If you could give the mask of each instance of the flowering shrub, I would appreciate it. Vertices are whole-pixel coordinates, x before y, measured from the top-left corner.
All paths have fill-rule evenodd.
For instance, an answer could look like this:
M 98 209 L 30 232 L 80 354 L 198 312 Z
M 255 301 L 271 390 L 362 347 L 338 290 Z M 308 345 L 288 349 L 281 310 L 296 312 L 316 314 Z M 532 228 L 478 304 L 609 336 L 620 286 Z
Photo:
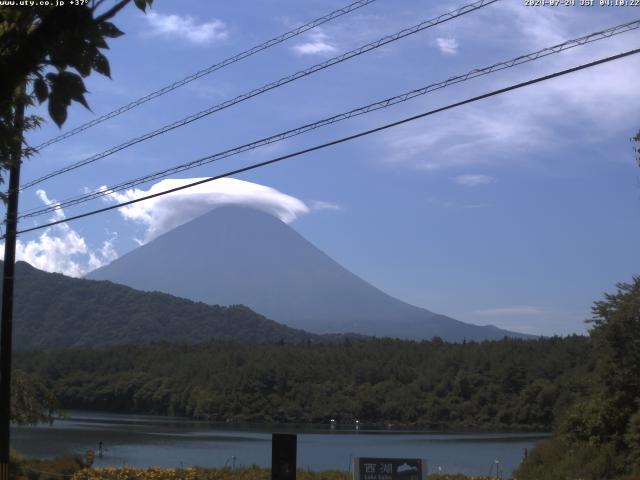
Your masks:
M 270 469 L 254 467 L 231 469 L 232 468 L 216 469 L 188 468 L 181 469 L 163 468 L 135 469 L 125 467 L 121 468 L 90 468 L 77 471 L 70 480 L 269 480 L 271 476 Z M 352 474 L 344 471 L 333 471 L 313 472 L 300 469 L 297 473 L 297 480 L 352 480 Z M 469 477 L 461 475 L 446 475 L 430 475 L 429 480 L 496 480 L 489 477 Z
M 233 469 L 229 468 L 217 469 L 187 468 L 181 469 L 161 468 L 138 469 L 123 467 L 125 468 L 94 468 L 84 469 L 76 473 L 70 480 L 270 480 L 271 474 L 269 469 L 254 467 Z M 351 480 L 350 473 L 337 471 L 311 472 L 300 469 L 297 474 L 297 479 L 302 480 Z

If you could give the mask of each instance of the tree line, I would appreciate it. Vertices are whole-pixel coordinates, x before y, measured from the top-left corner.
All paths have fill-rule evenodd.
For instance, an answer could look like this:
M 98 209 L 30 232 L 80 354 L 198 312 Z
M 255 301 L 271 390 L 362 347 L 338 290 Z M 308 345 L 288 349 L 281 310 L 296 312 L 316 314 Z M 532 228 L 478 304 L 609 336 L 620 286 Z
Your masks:
M 361 423 L 422 426 L 436 428 L 503 429 L 550 429 L 558 415 L 584 396 L 594 363 L 586 336 L 529 340 L 505 339 L 501 341 L 451 344 L 436 338 L 431 341 L 416 342 L 386 339 L 347 340 L 336 344 L 247 344 L 218 342 L 196 345 L 159 344 L 45 352 L 17 352 L 15 363 L 28 374 L 40 379 L 52 392 L 63 408 L 172 415 L 226 422 L 328 423 L 332 419 L 342 423 L 353 423 L 357 418 Z
M 595 367 L 589 380 L 589 395 L 577 401 L 557 419 L 553 438 L 541 443 L 533 450 L 516 475 L 520 479 L 533 479 L 563 480 L 569 478 L 581 478 L 587 480 L 614 479 L 640 479 L 640 277 L 635 277 L 631 283 L 620 283 L 615 293 L 605 295 L 603 300 L 595 302 L 590 337 L 592 357 L 596 359 Z

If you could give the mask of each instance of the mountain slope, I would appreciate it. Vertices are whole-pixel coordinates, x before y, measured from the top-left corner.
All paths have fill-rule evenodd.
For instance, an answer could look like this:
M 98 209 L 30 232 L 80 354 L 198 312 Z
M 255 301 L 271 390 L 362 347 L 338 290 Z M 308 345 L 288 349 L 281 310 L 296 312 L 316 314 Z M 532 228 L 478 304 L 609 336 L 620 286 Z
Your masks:
M 342 267 L 288 226 L 272 216 L 253 209 L 238 207 L 221 207 L 173 230 L 88 275 L 90 279 L 109 280 L 142 290 L 167 292 L 182 297 L 213 304 L 244 304 L 269 317 L 293 327 L 317 333 L 340 332 L 353 332 L 371 335 L 418 339 L 428 339 L 436 335 L 450 341 L 496 339 L 505 336 L 524 336 L 489 326 L 484 327 L 468 324 L 407 304 L 384 293 Z
M 226 307 L 203 304 L 157 292 L 148 293 L 108 282 L 100 282 L 73 278 L 41 271 L 24 262 L 17 262 L 16 267 L 16 281 L 13 336 L 15 349 L 54 349 L 87 346 L 107 346 L 125 344 L 143 344 L 160 341 L 184 343 L 199 343 L 214 339 L 245 342 L 276 342 L 283 340 L 289 343 L 318 340 L 317 336 L 281 325 L 264 317 L 241 305 Z

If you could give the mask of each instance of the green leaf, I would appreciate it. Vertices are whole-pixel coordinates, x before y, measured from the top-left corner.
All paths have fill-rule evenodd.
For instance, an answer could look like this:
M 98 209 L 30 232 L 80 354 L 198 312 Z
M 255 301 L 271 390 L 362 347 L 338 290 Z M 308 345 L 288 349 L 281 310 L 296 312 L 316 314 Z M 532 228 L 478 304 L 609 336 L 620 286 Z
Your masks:
M 110 67 L 108 60 L 104 55 L 99 52 L 95 52 L 92 61 L 92 68 L 97 72 L 107 77 L 111 78 Z
M 97 31 L 97 33 L 89 40 L 93 45 L 95 47 L 105 49 L 109 49 L 109 47 L 104 38 L 102 32 Z
M 88 76 L 91 72 L 92 66 L 92 55 L 90 51 L 88 46 L 81 46 L 78 50 L 73 56 L 71 64 L 72 68 L 73 67 L 84 77 Z
M 67 112 L 68 102 L 65 102 L 57 92 L 53 91 L 49 98 L 48 111 L 50 116 L 54 121 L 58 127 L 61 127 L 66 120 L 67 116 Z
M 70 92 L 75 94 L 76 92 L 83 93 L 87 91 L 84 85 L 82 78 L 78 75 L 74 73 L 68 71 L 64 71 L 59 74 L 58 82 L 60 86 Z
M 34 82 L 34 93 L 40 104 L 41 104 L 47 99 L 49 94 L 49 90 L 46 81 L 41 78 L 37 78 Z
M 84 97 L 84 93 L 87 91 L 84 85 L 84 82 L 80 76 L 70 72 L 62 72 L 59 76 L 57 87 L 61 89 L 68 98 L 74 100 L 89 109 L 89 106 Z
M 99 27 L 102 34 L 106 37 L 112 38 L 116 38 L 125 34 L 112 23 L 110 22 L 103 22 Z
M 83 105 L 86 109 L 91 110 L 83 94 L 79 93 L 75 93 L 71 98 L 77 102 Z
M 66 119 L 67 115 L 67 109 L 72 100 L 82 104 L 85 108 L 90 109 L 84 95 L 86 91 L 82 78 L 76 74 L 68 71 L 64 71 L 57 74 L 53 73 L 48 73 L 47 78 L 50 82 L 49 109 L 49 113 L 51 117 L 58 126 L 62 125 Z
M 147 0 L 134 0 L 136 7 L 143 11 L 146 11 L 147 3 L 148 3 Z

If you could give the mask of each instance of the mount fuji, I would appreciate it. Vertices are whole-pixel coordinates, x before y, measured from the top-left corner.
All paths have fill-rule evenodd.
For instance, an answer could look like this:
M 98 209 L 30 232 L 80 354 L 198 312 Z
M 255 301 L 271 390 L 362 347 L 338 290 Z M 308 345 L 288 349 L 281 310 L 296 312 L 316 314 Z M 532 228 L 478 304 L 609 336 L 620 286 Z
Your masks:
M 437 336 L 449 341 L 501 339 L 505 336 L 524 338 L 529 336 L 489 326 L 480 326 L 462 322 L 404 302 L 385 293 L 343 267 L 309 242 L 289 226 L 270 214 L 246 207 L 223 206 L 174 229 L 87 275 L 88 279 L 107 280 L 141 290 L 162 292 L 214 305 L 245 305 L 265 316 L 288 326 L 316 333 L 350 333 L 418 340 Z

